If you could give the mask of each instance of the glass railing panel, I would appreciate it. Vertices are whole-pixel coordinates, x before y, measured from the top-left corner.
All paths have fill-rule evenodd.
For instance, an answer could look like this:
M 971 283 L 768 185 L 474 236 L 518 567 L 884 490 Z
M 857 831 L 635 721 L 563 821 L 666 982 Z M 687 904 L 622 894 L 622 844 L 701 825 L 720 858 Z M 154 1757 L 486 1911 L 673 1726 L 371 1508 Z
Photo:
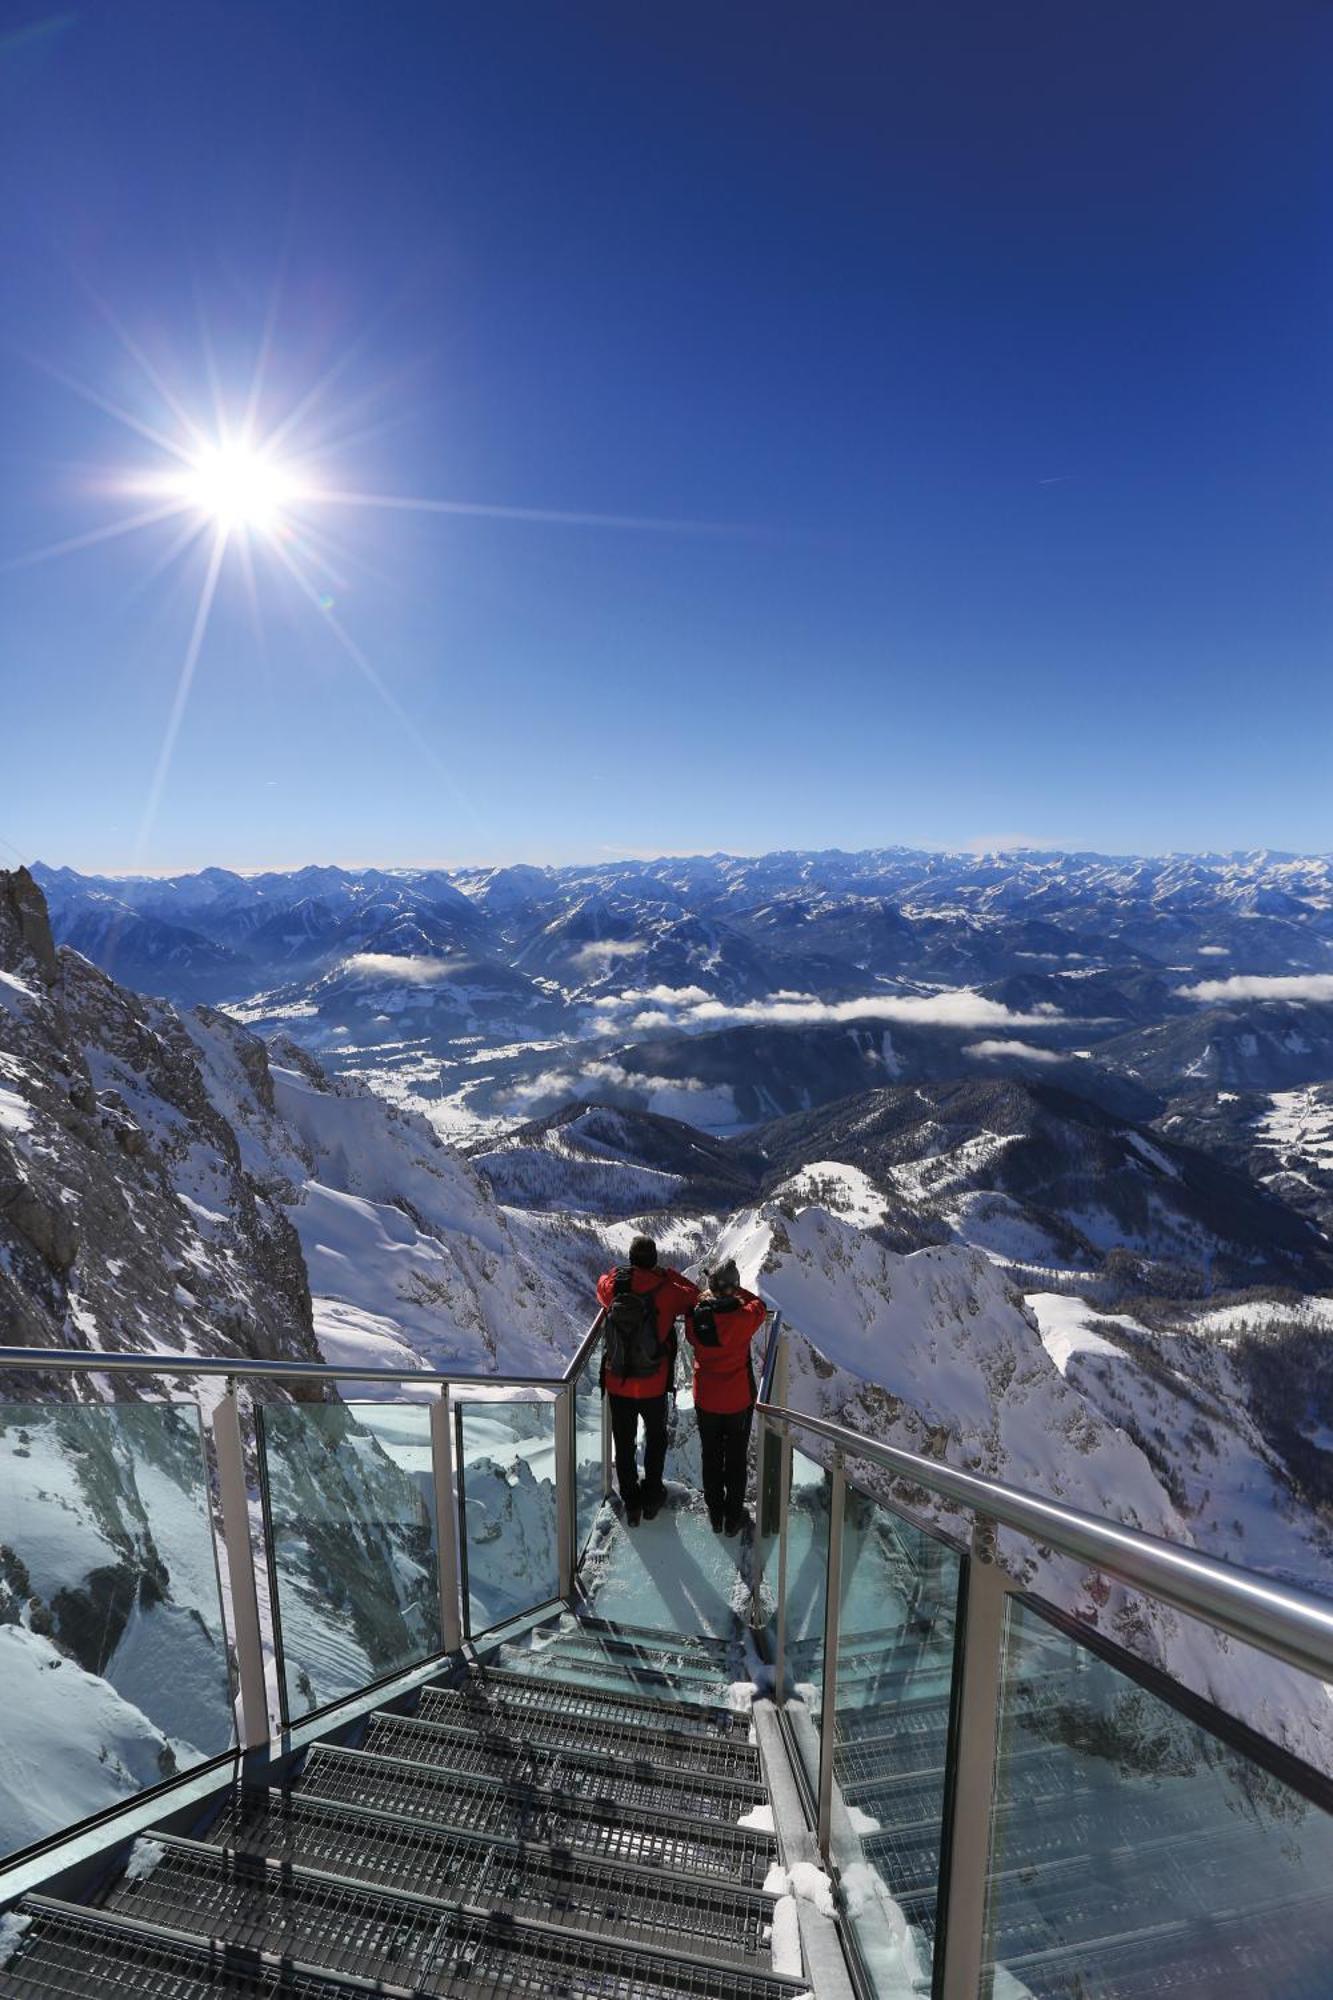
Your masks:
M 576 1508 L 576 1559 L 581 1559 L 590 1539 L 604 1500 L 603 1413 L 604 1401 L 600 1386 L 603 1341 L 599 1338 L 586 1358 L 584 1368 L 574 1385 L 574 1465 Z
M 192 1404 L 74 1404 L 0 1406 L 0 1854 L 40 1841 L 228 1750 L 234 1743 L 233 1712 L 200 1414 Z
M 843 1883 L 848 1919 L 873 1992 L 882 1997 L 930 1993 L 931 1987 L 960 1562 L 954 1550 L 850 1484 L 845 1493 L 830 1853 Z
M 456 1404 L 458 1477 L 462 1502 L 462 1549 L 470 1631 L 481 1632 L 555 1598 L 558 1593 L 557 1500 L 555 1477 L 555 1401 L 475 1401 Z
M 817 1793 L 821 1711 L 824 1677 L 824 1630 L 826 1610 L 832 1480 L 828 1469 L 799 1450 L 792 1448 L 787 1528 L 785 1616 L 785 1659 L 788 1694 L 804 1705 L 804 1712 L 793 1710 L 791 1718 L 812 1794 Z
M 1042 2000 L 1124 2000 L 1147 1993 L 1318 2000 L 1329 1993 L 1333 1946 L 1333 1816 L 1234 1745 L 1188 1717 L 1024 1604 L 1013 1601 L 1008 1614 L 990 1870 L 986 1995 L 1034 1994 Z
M 428 1406 L 423 1404 L 344 1403 L 264 1405 L 258 1415 L 269 1530 L 273 1596 L 286 1713 L 292 1720 L 341 1700 L 442 1650 Z

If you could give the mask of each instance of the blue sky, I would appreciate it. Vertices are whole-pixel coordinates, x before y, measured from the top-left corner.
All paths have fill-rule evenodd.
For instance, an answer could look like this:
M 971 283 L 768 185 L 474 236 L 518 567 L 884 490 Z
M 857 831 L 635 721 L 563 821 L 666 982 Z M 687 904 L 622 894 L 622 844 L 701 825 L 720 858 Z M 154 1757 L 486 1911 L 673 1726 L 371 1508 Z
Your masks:
M 633 852 L 1022 839 L 1107 848 L 1331 846 L 1333 471 L 1327 101 L 1333 10 L 1322 4 L 1052 4 L 596 5 L 121 1 L 62 10 L 12 4 L 0 33 L 0 407 L 0 853 L 94 868 L 592 858 Z M 34 563 L 30 555 L 146 510 L 124 487 L 176 463 L 72 384 L 179 442 L 214 402 L 239 420 L 266 321 L 272 329 L 258 424 L 271 428 L 334 373 L 298 428 L 303 489 L 286 547 L 311 596 L 255 532 L 256 601 L 233 533 L 183 702 L 182 676 L 215 538 L 211 522 L 165 569 L 174 521 Z M 311 489 L 682 524 L 647 527 L 333 505 Z

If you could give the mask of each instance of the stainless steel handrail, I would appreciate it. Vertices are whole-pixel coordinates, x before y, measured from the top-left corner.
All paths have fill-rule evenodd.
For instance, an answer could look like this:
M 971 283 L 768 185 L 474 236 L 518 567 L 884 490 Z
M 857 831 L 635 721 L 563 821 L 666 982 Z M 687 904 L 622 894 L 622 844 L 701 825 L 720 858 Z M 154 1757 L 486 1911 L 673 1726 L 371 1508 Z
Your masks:
M 478 1388 L 561 1388 L 576 1378 L 602 1326 L 604 1316 L 600 1311 L 563 1373 L 547 1375 L 502 1375 L 386 1367 L 364 1367 L 219 1356 L 190 1356 L 118 1351 L 24 1347 L 0 1347 L 0 1374 L 9 1368 L 40 1371 L 187 1377 L 195 1376 L 305 1382 L 379 1381 L 426 1386 L 474 1386 Z
M 882 1443 L 831 1421 L 760 1403 L 760 1412 L 789 1435 L 794 1428 L 825 1439 L 848 1459 L 868 1462 L 1038 1541 L 1075 1560 L 1097 1568 L 1323 1681 L 1333 1681 L 1333 1604 L 1199 1552 Z

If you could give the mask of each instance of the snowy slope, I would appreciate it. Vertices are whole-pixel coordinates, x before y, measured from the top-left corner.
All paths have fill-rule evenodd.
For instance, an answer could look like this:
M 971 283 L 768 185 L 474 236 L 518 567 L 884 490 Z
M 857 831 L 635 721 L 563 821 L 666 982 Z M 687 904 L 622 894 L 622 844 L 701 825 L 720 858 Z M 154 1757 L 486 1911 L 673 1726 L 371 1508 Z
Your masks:
M 1300 1509 L 1222 1369 L 1206 1385 L 1195 1376 L 1163 1381 L 1140 1354 L 1124 1354 L 1114 1321 L 1096 1320 L 1065 1298 L 1043 1302 L 1045 1325 L 983 1254 L 954 1245 L 899 1255 L 822 1207 L 791 1211 L 770 1204 L 734 1217 L 721 1237 L 747 1281 L 761 1285 L 794 1330 L 791 1402 L 903 1447 L 1222 1556 L 1326 1584 L 1331 1547 L 1327 1527 Z M 1003 1537 L 1010 1572 L 1322 1769 L 1333 1769 L 1333 1721 L 1329 1690 L 1013 1536 Z M 1136 1439 L 1159 1429 L 1166 1449 L 1150 1453 Z

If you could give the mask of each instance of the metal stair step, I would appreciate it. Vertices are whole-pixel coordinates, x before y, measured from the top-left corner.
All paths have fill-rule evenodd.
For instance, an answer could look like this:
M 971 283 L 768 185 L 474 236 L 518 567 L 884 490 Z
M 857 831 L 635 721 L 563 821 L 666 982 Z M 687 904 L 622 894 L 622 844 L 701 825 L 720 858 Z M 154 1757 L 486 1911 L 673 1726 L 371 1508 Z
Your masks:
M 754 1828 L 714 1821 L 674 1819 L 664 1812 L 582 1798 L 521 1783 L 505 1783 L 442 1769 L 433 1769 L 321 1744 L 309 1752 L 297 1793 L 395 1815 L 402 1821 L 541 1842 L 656 1869 L 718 1876 L 744 1886 L 761 1887 L 777 1853 L 773 1835 Z
M 123 1995 L 145 2000 L 215 2000 L 218 1995 L 235 1996 L 235 2000 L 351 2000 L 366 1993 L 412 2000 L 411 1990 L 389 1981 L 340 1977 L 289 1959 L 265 1962 L 251 1954 L 219 1952 L 211 1941 L 41 1896 L 29 1896 L 19 1912 L 29 1919 L 18 1950 L 2 1976 L 6 2000 L 111 2000 Z
M 730 1657 L 737 1640 L 705 1634 L 682 1634 L 599 1617 L 590 1613 L 580 1613 L 576 1618 L 563 1621 L 560 1630 L 583 1630 L 610 1640 L 636 1644 L 659 1645 L 684 1653 L 713 1658 L 723 1661 Z
M 750 1964 L 767 1964 L 773 1901 L 765 1893 L 706 1877 L 626 1865 L 516 1838 L 404 1823 L 397 1817 L 325 1802 L 309 1795 L 271 1792 L 240 1796 L 209 1833 L 215 1844 L 446 1901 L 462 1902 L 518 1917 L 542 1917 L 587 1934 L 609 1934 Z
M 712 1739 L 670 1728 L 655 1728 L 640 1719 L 632 1723 L 596 1716 L 568 1716 L 510 1702 L 505 1691 L 492 1688 L 479 1690 L 473 1685 L 458 1689 L 432 1687 L 423 1691 L 418 1711 L 419 1719 L 458 1726 L 464 1725 L 547 1746 L 570 1746 L 647 1756 L 656 1762 L 669 1761 L 677 1768 L 759 1776 L 757 1748 L 742 1738 Z
M 651 1671 L 637 1673 L 616 1662 L 587 1656 L 579 1657 L 557 1655 L 540 1667 L 515 1666 L 509 1670 L 526 1678 L 538 1680 L 543 1687 L 568 1687 L 615 1696 L 621 1694 L 631 1697 L 640 1694 L 650 1699 L 664 1697 L 678 1705 L 718 1706 L 724 1704 L 730 1681 L 720 1676 L 663 1676 Z
M 380 1714 L 371 1718 L 362 1747 L 368 1753 L 510 1782 L 517 1780 L 574 1797 L 732 1823 L 764 1799 L 764 1787 L 756 1775 L 702 1773 L 635 1757 L 628 1747 L 619 1755 L 571 1747 L 543 1748 L 534 1743 L 519 1745 L 499 1735 L 481 1735 L 474 1727 L 453 1728 L 441 1723 Z
M 720 1965 L 607 1937 L 585 1938 L 554 1923 L 534 1922 L 366 1885 L 266 1858 L 233 1854 L 203 1844 L 170 1841 L 153 1872 L 121 1886 L 122 1908 L 150 1921 L 257 1952 L 277 1954 L 431 1995 L 631 1992 L 653 2000 L 786 2000 L 802 1983 L 734 1964 Z
M 719 1737 L 748 1738 L 749 1715 L 719 1703 L 695 1705 L 617 1689 L 603 1689 L 538 1682 L 532 1675 L 491 1667 L 473 1669 L 472 1680 L 521 1693 L 531 1706 L 549 1712 L 600 1714 L 608 1719 L 641 1720 L 653 1727 L 652 1718 L 670 1718 L 668 1726 L 688 1732 Z
M 555 1672 L 572 1676 L 581 1674 L 591 1665 L 603 1674 L 623 1678 L 629 1685 L 641 1685 L 645 1692 L 678 1687 L 692 1696 L 702 1687 L 721 1695 L 736 1677 L 728 1671 L 725 1662 L 678 1660 L 666 1652 L 654 1656 L 635 1646 L 610 1648 L 593 1639 L 560 1637 L 543 1646 L 527 1649 L 506 1645 L 500 1649 L 500 1662 L 516 1671 L 540 1676 Z

